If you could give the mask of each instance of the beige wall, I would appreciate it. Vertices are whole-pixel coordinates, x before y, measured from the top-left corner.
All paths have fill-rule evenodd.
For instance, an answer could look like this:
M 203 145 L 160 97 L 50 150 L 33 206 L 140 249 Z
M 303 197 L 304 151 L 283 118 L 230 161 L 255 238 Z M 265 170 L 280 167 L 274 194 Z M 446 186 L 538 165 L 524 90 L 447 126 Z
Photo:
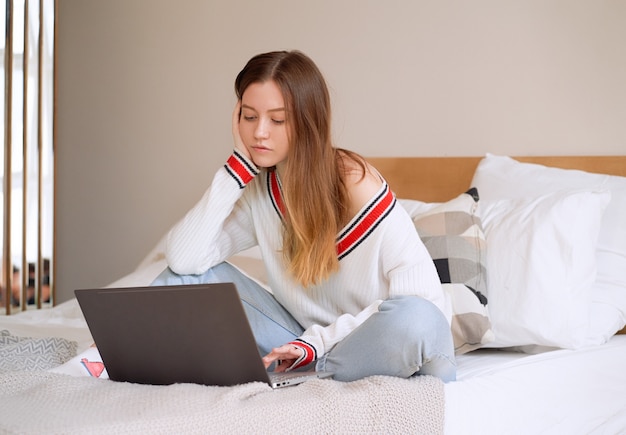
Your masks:
M 486 152 L 514 155 L 624 154 L 626 150 L 626 25 L 626 2 L 558 0 L 479 1 L 323 0 L 314 1 L 272 0 L 242 2 L 186 0 L 58 0 L 56 134 L 57 179 L 56 202 L 56 282 L 60 301 L 70 298 L 74 288 L 104 285 L 131 271 L 168 228 L 196 201 L 231 150 L 230 117 L 234 101 L 232 79 L 250 56 L 259 52 L 277 49 L 300 49 L 314 58 L 327 77 L 334 103 L 335 136 L 337 144 L 370 156 L 395 155 L 442 156 L 482 155 Z

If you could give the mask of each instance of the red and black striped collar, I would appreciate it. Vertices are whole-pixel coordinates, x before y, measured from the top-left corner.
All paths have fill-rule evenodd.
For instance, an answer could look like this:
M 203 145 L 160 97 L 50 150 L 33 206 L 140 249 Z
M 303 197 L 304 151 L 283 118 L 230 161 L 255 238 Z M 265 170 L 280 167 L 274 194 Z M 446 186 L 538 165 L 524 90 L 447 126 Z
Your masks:
M 273 171 L 268 171 L 267 184 L 269 196 L 273 206 L 275 210 L 278 214 L 280 218 L 284 221 L 285 209 L 284 203 L 282 197 L 282 186 L 279 178 L 276 171 L 272 170 Z
M 396 203 L 395 196 L 385 181 L 385 183 L 378 194 L 363 208 L 361 213 L 347 225 L 337 238 L 337 250 L 339 261 L 351 252 L 367 238 L 392 210 Z
M 366 239 L 390 212 L 396 204 L 395 196 L 385 181 L 378 194 L 362 209 L 360 214 L 356 217 L 342 230 L 337 238 L 337 252 L 339 260 L 345 257 Z M 269 171 L 267 181 L 268 192 L 273 206 L 280 218 L 284 221 L 284 205 L 280 180 L 275 171 Z

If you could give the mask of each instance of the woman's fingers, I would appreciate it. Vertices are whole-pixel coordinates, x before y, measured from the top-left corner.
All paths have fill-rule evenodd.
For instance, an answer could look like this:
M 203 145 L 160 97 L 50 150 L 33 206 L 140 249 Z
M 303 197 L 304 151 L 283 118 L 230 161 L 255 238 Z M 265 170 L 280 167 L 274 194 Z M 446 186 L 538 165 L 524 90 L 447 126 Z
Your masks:
M 233 111 L 232 120 L 232 132 L 234 143 L 234 147 L 241 153 L 248 158 L 250 158 L 250 155 L 244 144 L 240 133 L 239 128 L 241 113 L 241 100 L 238 101 Z
M 288 344 L 275 348 L 267 355 L 262 359 L 267 369 L 273 362 L 278 361 L 275 371 L 280 372 L 287 370 L 289 368 L 302 356 L 303 350 L 293 345 Z

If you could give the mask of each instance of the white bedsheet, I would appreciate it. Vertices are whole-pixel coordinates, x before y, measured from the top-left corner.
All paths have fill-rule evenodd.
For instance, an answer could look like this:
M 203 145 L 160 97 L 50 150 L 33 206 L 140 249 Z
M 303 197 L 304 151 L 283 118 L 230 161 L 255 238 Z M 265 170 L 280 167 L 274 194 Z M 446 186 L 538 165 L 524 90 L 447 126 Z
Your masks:
M 614 336 L 608 343 L 577 351 L 559 350 L 532 355 L 494 350 L 482 350 L 458 356 L 458 380 L 445 385 L 445 432 L 452 435 L 465 434 L 615 434 L 626 433 L 626 335 Z M 92 340 L 75 298 L 52 309 L 27 312 L 8 317 L 0 316 L 0 330 L 6 329 L 15 335 L 35 337 L 55 336 L 77 341 L 79 353 L 91 346 Z M 110 285 L 120 287 L 149 284 L 166 266 L 162 259 L 147 265 Z M 243 258 L 244 263 L 252 258 Z
M 626 433 L 626 335 L 612 337 L 608 343 L 576 351 L 558 350 L 535 355 L 528 355 L 494 351 L 472 353 L 459 357 L 459 380 L 445 385 L 446 401 L 446 433 L 451 434 L 621 434 Z
M 458 357 L 458 381 L 445 384 L 445 432 L 452 435 L 465 434 L 615 434 L 626 433 L 626 335 L 614 336 L 607 344 L 576 351 L 560 350 L 533 355 L 493 350 L 477 351 Z M 52 309 L 27 313 L 0 319 L 0 329 L 7 329 L 16 335 L 44 337 L 55 336 L 77 340 L 84 349 L 91 344 L 91 338 L 76 302 L 72 300 Z

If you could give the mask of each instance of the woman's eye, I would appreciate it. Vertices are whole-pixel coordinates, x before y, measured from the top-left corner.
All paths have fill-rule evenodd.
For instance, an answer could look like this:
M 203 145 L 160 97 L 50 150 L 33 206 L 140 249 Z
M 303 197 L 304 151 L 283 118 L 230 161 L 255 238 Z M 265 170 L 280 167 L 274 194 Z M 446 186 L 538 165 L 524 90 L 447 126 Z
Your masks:
M 281 125 L 285 123 L 285 120 L 282 120 L 272 119 L 272 122 L 277 125 Z
M 249 121 L 254 121 L 256 118 L 256 116 L 248 116 L 244 115 L 243 118 L 244 120 Z

